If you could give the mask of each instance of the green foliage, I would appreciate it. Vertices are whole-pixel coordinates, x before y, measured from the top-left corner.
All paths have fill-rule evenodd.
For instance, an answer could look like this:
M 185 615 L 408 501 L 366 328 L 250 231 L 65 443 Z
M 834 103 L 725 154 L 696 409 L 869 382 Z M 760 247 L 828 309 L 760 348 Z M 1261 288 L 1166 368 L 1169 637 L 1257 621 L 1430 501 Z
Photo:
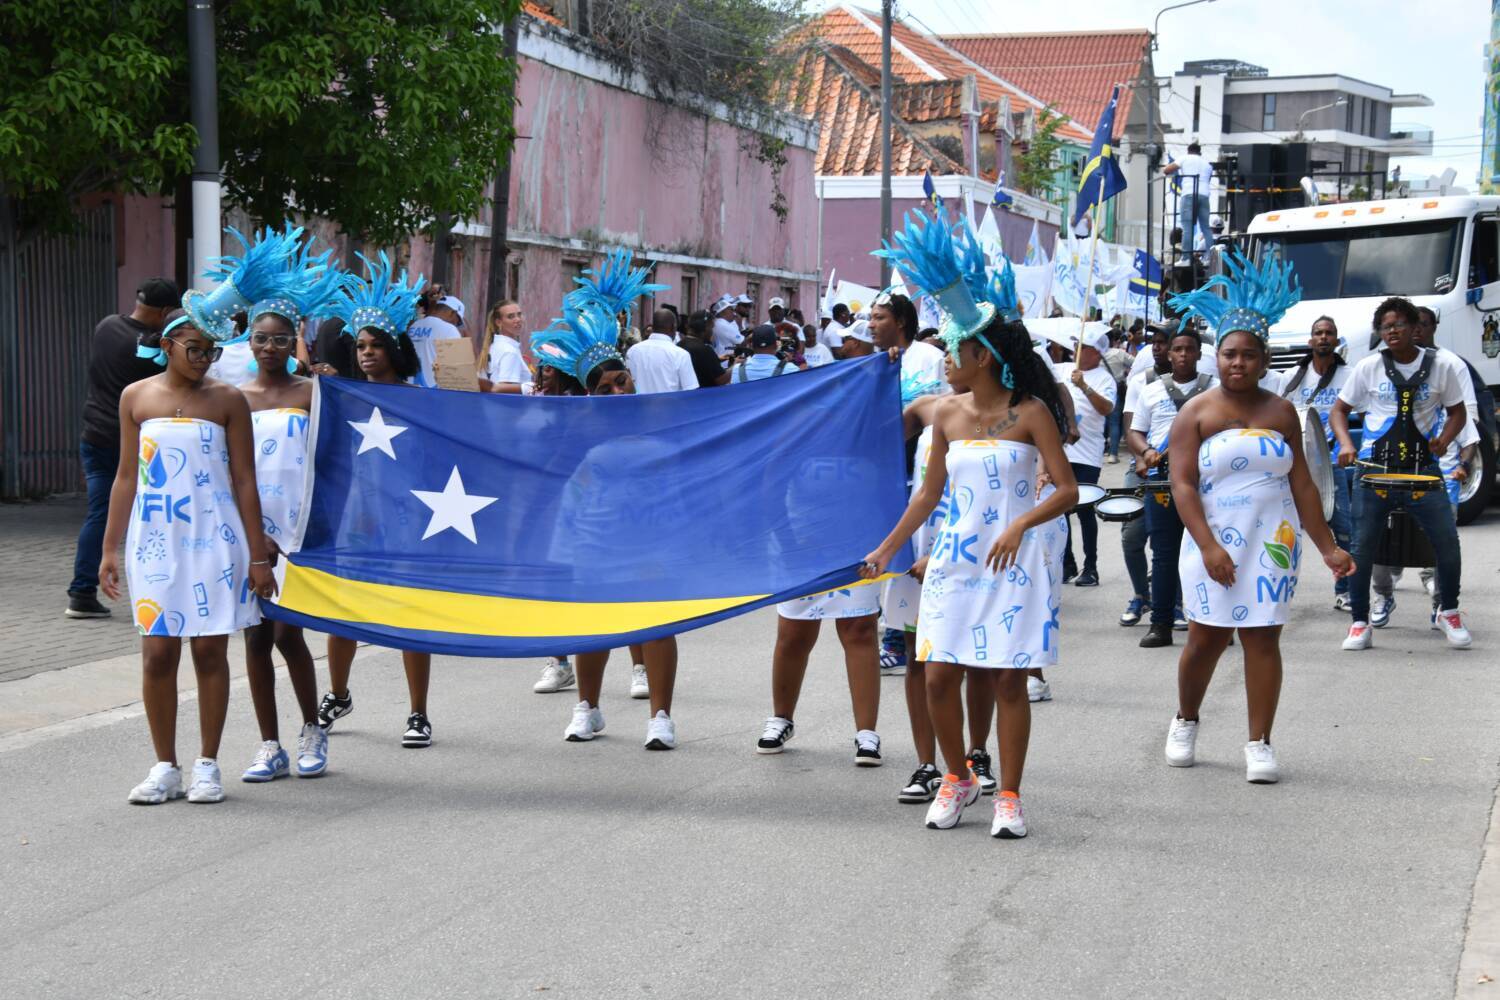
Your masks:
M 291 212 L 336 219 L 348 231 L 374 243 L 391 243 L 439 215 L 472 216 L 483 202 L 484 189 L 513 140 L 512 109 L 505 99 L 516 67 L 505 58 L 501 25 L 519 10 L 520 0 L 406 0 L 395 6 L 375 0 L 220 0 L 217 17 L 220 149 L 227 199 L 257 219 L 275 222 Z M 0 184 L 43 222 L 65 215 L 69 199 L 85 191 L 113 187 L 142 192 L 166 191 L 191 170 L 196 134 L 188 123 L 186 20 L 181 0 L 28 0 L 4 5 L 0 34 Z
M 1025 151 L 1014 158 L 1014 177 L 1009 179 L 1014 187 L 1031 195 L 1044 198 L 1055 183 L 1056 164 L 1054 159 L 1063 142 L 1055 135 L 1064 120 L 1048 106 L 1040 111 L 1036 118 L 1034 134 Z

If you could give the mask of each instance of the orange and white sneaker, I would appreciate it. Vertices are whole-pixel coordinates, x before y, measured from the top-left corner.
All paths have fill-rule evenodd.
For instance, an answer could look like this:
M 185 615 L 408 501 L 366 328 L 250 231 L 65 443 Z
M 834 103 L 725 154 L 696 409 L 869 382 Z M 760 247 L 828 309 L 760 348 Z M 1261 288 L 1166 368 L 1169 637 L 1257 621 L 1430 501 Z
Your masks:
M 1438 626 L 1444 634 L 1450 646 L 1457 648 L 1469 648 L 1472 643 L 1472 636 L 1463 621 L 1459 611 L 1455 609 L 1446 611 L 1440 611 L 1436 614 L 1435 619 Z
M 1027 834 L 1023 810 L 1018 794 L 1010 791 L 1002 791 L 995 796 L 994 815 L 991 828 L 991 836 L 1000 839 L 1023 839 Z
M 1347 636 L 1342 644 L 1342 649 L 1348 651 L 1355 651 L 1369 649 L 1372 645 L 1372 630 L 1369 624 L 1365 622 L 1354 622 L 1351 626 Z
M 926 816 L 926 826 L 930 829 L 950 829 L 958 825 L 964 808 L 972 804 L 980 798 L 981 792 L 979 782 L 971 773 L 966 780 L 960 780 L 955 774 L 946 774 Z

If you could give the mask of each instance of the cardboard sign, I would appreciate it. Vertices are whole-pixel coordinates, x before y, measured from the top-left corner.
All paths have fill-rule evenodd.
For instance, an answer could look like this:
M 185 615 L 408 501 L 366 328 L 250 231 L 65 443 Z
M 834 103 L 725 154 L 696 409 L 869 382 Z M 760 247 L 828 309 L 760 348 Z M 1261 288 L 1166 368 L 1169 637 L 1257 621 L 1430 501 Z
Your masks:
M 433 342 L 435 350 L 434 379 L 439 388 L 466 391 L 479 391 L 473 344 L 468 338 L 441 339 Z

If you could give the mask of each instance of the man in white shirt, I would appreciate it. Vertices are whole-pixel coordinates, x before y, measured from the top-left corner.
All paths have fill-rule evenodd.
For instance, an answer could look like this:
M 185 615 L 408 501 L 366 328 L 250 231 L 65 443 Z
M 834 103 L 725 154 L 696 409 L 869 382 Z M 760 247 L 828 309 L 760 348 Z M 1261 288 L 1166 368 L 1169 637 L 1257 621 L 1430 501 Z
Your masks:
M 1119 619 L 1121 625 L 1127 627 L 1137 625 L 1150 609 L 1150 573 L 1146 557 L 1147 533 L 1147 519 L 1143 516 L 1124 523 L 1120 532 L 1123 558 L 1132 587 L 1132 595 Z M 1122 418 L 1127 450 L 1129 449 L 1128 432 L 1135 411 L 1139 405 L 1139 394 L 1148 377 L 1159 378 L 1170 374 L 1171 366 L 1168 350 L 1175 328 L 1175 323 L 1152 324 L 1149 329 L 1149 339 L 1139 353 L 1151 360 L 1152 364 L 1145 370 L 1126 378 Z M 1142 487 L 1145 481 L 1137 469 L 1136 459 L 1132 455 L 1125 473 L 1124 486 L 1128 488 Z
M 484 373 L 479 382 L 481 391 L 509 394 L 523 393 L 525 385 L 532 382 L 532 376 L 525 362 L 520 341 L 525 320 L 520 305 L 512 300 L 506 300 L 496 307 L 498 325 L 484 352 Z
M 463 333 L 444 316 L 452 315 L 462 321 L 462 303 L 454 297 L 424 300 L 425 315 L 408 327 L 407 334 L 411 340 L 420 365 L 419 371 L 408 380 L 412 384 L 429 388 L 436 386 L 433 370 L 436 354 L 435 341 L 461 338 Z M 448 303 L 457 303 L 456 309 Z
M 699 388 L 699 383 L 689 353 L 675 343 L 676 316 L 671 310 L 660 308 L 653 312 L 650 337 L 630 348 L 626 355 L 626 365 L 632 376 L 637 394 L 649 394 Z
M 841 355 L 842 359 L 852 359 L 870 355 L 874 353 L 874 340 L 867 320 L 856 320 L 845 330 Z
M 808 324 L 803 329 L 802 333 L 803 351 L 803 357 L 809 368 L 816 368 L 833 362 L 835 359 L 830 349 L 824 344 L 819 341 L 819 332 L 815 326 Z
M 1117 397 L 1115 377 L 1100 363 L 1109 343 L 1107 330 L 1095 328 L 1083 334 L 1077 362 L 1057 366 L 1057 373 L 1072 397 L 1078 440 L 1063 447 L 1079 484 L 1097 484 L 1102 470 L 1106 418 L 1114 409 Z M 1083 563 L 1080 572 L 1073 555 L 1070 517 L 1063 579 L 1065 583 L 1076 576 L 1076 585 L 1080 587 L 1098 586 L 1097 563 L 1097 520 L 1090 505 L 1079 510 L 1078 517 L 1082 537 Z
M 1165 464 L 1173 421 L 1187 401 L 1216 384 L 1217 378 L 1197 371 L 1202 344 L 1192 327 L 1174 332 L 1167 352 L 1172 371 L 1159 379 L 1147 374 L 1138 394 L 1126 439 L 1148 484 L 1146 499 L 1147 529 L 1152 549 L 1151 626 L 1139 644 L 1143 649 L 1173 645 L 1172 634 L 1181 601 L 1178 560 L 1184 527 L 1169 493 L 1153 492 L 1149 484 L 1166 485 L 1168 474 Z
M 735 301 L 735 320 L 742 333 L 747 333 L 752 327 L 751 313 L 754 306 L 754 300 L 747 294 L 740 294 Z
M 821 331 L 819 336 L 820 342 L 829 348 L 836 358 L 840 356 L 844 337 L 848 336 L 848 330 L 854 321 L 849 307 L 843 303 L 836 303 L 831 310 L 831 320 Z
M 882 351 L 897 348 L 901 350 L 902 405 L 921 395 L 934 393 L 943 394 L 951 392 L 944 372 L 944 353 L 940 348 L 914 340 L 919 325 L 915 306 L 905 295 L 891 294 L 877 299 L 871 309 L 867 327 L 876 349 Z
M 1179 212 L 1184 250 L 1191 251 L 1195 249 L 1196 233 L 1201 231 L 1203 238 L 1202 252 L 1206 255 L 1214 240 L 1210 225 L 1211 185 L 1213 165 L 1201 156 L 1201 145 L 1195 140 L 1187 146 L 1187 155 L 1180 161 L 1163 166 L 1163 174 L 1181 174 L 1181 198 Z
M 1398 472 L 1442 476 L 1439 460 L 1465 429 L 1464 383 L 1468 381 L 1467 368 L 1434 350 L 1420 348 L 1415 338 L 1421 317 L 1407 298 L 1391 297 L 1376 307 L 1374 326 L 1386 346 L 1355 363 L 1331 411 L 1330 422 L 1339 442 L 1339 464 L 1351 467 L 1357 460 L 1349 429 L 1349 413 L 1364 413 L 1364 429 L 1357 459 Z M 1367 650 L 1372 644 L 1369 597 L 1373 558 L 1390 511 L 1402 508 L 1425 534 L 1435 551 L 1438 609 L 1434 621 L 1453 647 L 1465 648 L 1473 642 L 1457 606 L 1462 566 L 1454 507 L 1442 486 L 1414 498 L 1389 492 L 1383 497 L 1363 484 L 1364 470 L 1359 470 L 1353 491 L 1353 555 L 1357 568 L 1350 581 L 1351 627 L 1343 645 L 1344 650 Z
M 718 300 L 713 308 L 714 318 L 712 333 L 712 346 L 721 358 L 728 356 L 745 339 L 735 319 L 735 302 L 732 296 L 725 295 Z

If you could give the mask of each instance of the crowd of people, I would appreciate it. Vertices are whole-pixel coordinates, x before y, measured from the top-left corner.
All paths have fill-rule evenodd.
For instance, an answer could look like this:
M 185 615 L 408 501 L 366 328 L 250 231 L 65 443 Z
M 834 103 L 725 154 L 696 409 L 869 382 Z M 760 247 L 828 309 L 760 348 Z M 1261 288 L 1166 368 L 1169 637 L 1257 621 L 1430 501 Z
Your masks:
M 897 792 L 899 801 L 928 803 L 927 826 L 950 829 L 981 795 L 994 795 L 993 837 L 1027 835 L 1020 795 L 1033 703 L 1052 700 L 1046 669 L 1059 662 L 1064 586 L 1099 587 L 1097 482 L 1126 442 L 1125 483 L 1143 510 L 1120 531 L 1130 594 L 1119 625 L 1147 623 L 1142 648 L 1170 647 L 1186 631 L 1164 757 L 1172 767 L 1192 765 L 1201 702 L 1219 658 L 1237 634 L 1247 662 L 1246 780 L 1273 784 L 1281 772 L 1270 740 L 1281 680 L 1280 632 L 1296 590 L 1305 533 L 1335 576 L 1334 607 L 1352 616 L 1343 649 L 1365 650 L 1392 615 L 1396 569 L 1377 564 L 1386 516 L 1404 510 L 1434 544 L 1431 623 L 1456 648 L 1472 642 L 1458 606 L 1461 565 L 1454 506 L 1477 411 L 1464 362 L 1431 344 L 1438 317 L 1396 297 L 1380 303 L 1371 327 L 1384 346 L 1352 366 L 1343 362 L 1344 336 L 1327 316 L 1311 325 L 1306 358 L 1286 372 L 1270 368 L 1269 328 L 1297 298 L 1293 275 L 1277 261 L 1234 262 L 1220 285 L 1173 297 L 1171 322 L 1083 326 L 1069 344 L 1033 339 L 1021 315 L 1008 263 L 973 254 L 966 224 L 912 221 L 886 250 L 914 293 L 935 298 L 943 324 L 920 330 L 914 298 L 890 288 L 857 313 L 841 302 L 815 325 L 779 298 L 755 324 L 748 296 L 725 296 L 703 311 L 657 306 L 642 337 L 627 322 L 641 296 L 660 291 L 623 251 L 612 254 L 562 302 L 562 317 L 532 335 L 517 301 L 493 305 L 476 348 L 477 387 L 487 393 L 589 396 L 707 389 L 778 377 L 883 351 L 900 370 L 911 504 L 846 587 L 780 603 L 771 672 L 771 710 L 754 749 L 776 755 L 795 737 L 798 696 L 823 620 L 832 619 L 848 672 L 855 766 L 883 764 L 878 722 L 881 672 L 901 674 L 918 767 Z M 222 801 L 220 744 L 229 702 L 228 636 L 243 632 L 252 702 L 262 738 L 241 778 L 250 783 L 326 772 L 331 730 L 352 711 L 353 639 L 327 636 L 329 686 L 320 699 L 312 652 L 301 629 L 262 618 L 260 602 L 274 597 L 273 559 L 297 529 L 315 376 L 433 387 L 440 367 L 435 341 L 466 337 L 463 302 L 376 259 L 347 274 L 289 227 L 244 242 L 244 255 L 224 260 L 215 292 L 182 294 L 165 278 L 143 282 L 131 314 L 106 318 L 94 333 L 81 455 L 90 496 L 66 612 L 73 618 L 105 617 L 127 581 L 133 619 L 142 637 L 145 708 L 157 762 L 128 798 L 135 803 Z M 545 662 L 535 692 L 579 691 L 563 739 L 589 743 L 606 725 L 599 703 L 609 651 L 560 650 Z M 675 749 L 676 637 L 630 646 L 630 696 L 649 701 L 645 748 Z M 177 669 L 187 638 L 199 687 L 201 747 L 186 777 L 176 754 Z M 401 745 L 431 746 L 429 653 L 402 651 L 410 702 Z M 1331 518 L 1309 473 L 1302 433 L 1314 411 L 1335 469 Z M 294 754 L 279 734 L 272 649 L 281 652 L 302 721 Z M 1393 471 L 1440 485 L 1423 490 L 1375 489 L 1365 477 Z M 907 575 L 885 569 L 908 542 L 917 560 Z

